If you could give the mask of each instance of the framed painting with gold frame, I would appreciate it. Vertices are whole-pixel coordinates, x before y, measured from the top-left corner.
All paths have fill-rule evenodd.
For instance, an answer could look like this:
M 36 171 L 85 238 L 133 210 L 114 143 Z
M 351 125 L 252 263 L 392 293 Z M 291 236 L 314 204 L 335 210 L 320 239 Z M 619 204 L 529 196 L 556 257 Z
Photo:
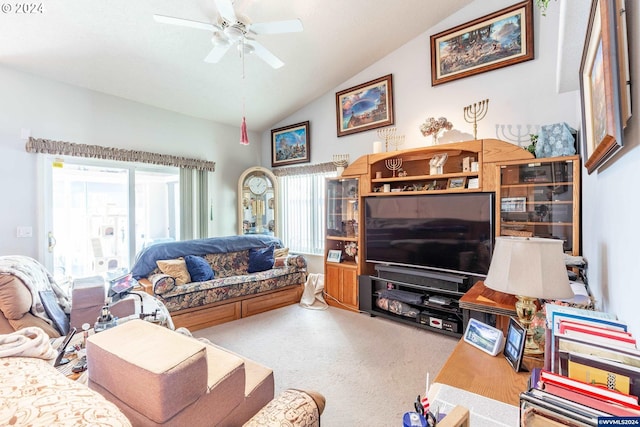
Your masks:
M 621 52 L 620 45 L 626 46 L 626 25 L 622 25 L 627 15 L 616 13 L 623 0 L 593 0 L 580 69 L 580 91 L 581 97 L 584 152 L 584 164 L 589 175 L 603 165 L 618 151 L 623 147 L 623 131 L 630 114 L 628 94 L 625 81 L 627 56 L 627 52 Z M 618 30 L 622 27 L 624 32 Z
M 430 40 L 431 52 L 431 78 L 432 86 L 473 75 L 534 59 L 533 15 L 533 7 L 532 0 L 527 0 L 431 36 Z

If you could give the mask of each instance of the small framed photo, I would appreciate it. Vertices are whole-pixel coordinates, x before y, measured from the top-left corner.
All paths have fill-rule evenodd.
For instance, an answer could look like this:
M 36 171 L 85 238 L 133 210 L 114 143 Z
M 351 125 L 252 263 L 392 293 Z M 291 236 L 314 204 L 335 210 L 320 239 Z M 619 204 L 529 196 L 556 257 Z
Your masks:
M 329 250 L 328 253 L 327 257 L 327 261 L 330 262 L 340 263 L 341 261 L 341 256 L 342 252 L 339 250 Z
M 448 179 L 447 188 L 450 189 L 461 189 L 465 188 L 466 181 L 466 177 L 457 177 L 455 178 L 450 178 Z
M 308 121 L 271 130 L 272 156 L 272 167 L 294 164 L 310 162 L 310 144 L 309 121 Z
M 522 359 L 524 351 L 526 339 L 526 330 L 511 316 L 509 324 L 503 353 L 506 359 L 516 372 L 521 369 Z
M 526 197 L 509 197 L 501 199 L 501 212 L 526 212 L 526 201 L 527 201 Z

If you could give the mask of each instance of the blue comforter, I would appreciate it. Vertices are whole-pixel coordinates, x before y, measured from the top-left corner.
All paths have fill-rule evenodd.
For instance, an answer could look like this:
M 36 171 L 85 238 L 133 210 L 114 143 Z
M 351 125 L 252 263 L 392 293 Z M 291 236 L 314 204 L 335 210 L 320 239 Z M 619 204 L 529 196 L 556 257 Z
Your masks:
M 156 260 L 162 260 L 175 259 L 187 255 L 203 256 L 207 254 L 230 252 L 234 252 L 256 248 L 268 247 L 272 245 L 279 249 L 283 247 L 282 241 L 278 238 L 266 235 L 240 235 L 236 236 L 216 237 L 211 238 L 160 243 L 150 246 L 139 253 L 134 265 L 131 270 L 131 273 L 136 280 L 146 277 L 157 267 Z

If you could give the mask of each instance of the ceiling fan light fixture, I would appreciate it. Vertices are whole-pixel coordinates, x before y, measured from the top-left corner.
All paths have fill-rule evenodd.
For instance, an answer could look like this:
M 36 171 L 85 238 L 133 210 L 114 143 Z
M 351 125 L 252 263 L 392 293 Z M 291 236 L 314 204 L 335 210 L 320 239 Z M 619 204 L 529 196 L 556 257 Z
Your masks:
M 244 35 L 244 34 L 241 29 L 235 26 L 229 26 L 223 29 L 225 34 L 231 41 L 236 42 L 240 40 Z
M 254 52 L 255 48 L 252 46 L 246 43 L 239 43 L 237 46 L 238 51 L 243 54 L 250 54 Z
M 214 33 L 211 39 L 213 46 L 217 47 L 222 46 L 226 46 L 230 45 L 230 42 L 227 37 L 223 34 L 219 32 L 215 32 L 217 33 Z

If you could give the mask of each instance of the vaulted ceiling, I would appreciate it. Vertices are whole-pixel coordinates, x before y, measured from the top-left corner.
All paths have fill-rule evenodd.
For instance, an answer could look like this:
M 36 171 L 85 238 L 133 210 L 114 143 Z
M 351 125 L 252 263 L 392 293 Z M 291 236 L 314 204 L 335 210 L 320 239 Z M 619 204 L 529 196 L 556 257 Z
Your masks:
M 218 23 L 219 15 L 214 0 L 58 0 L 33 4 L 42 6 L 30 11 L 14 9 L 19 3 L 5 3 L 0 18 L 0 65 L 58 81 L 173 111 L 239 127 L 245 98 L 247 123 L 251 131 L 263 131 L 427 30 L 446 17 L 472 2 L 472 0 L 238 0 L 233 3 L 236 12 L 258 22 L 301 19 L 304 29 L 301 33 L 258 35 L 253 37 L 286 64 L 275 70 L 254 55 L 247 55 L 243 65 L 239 52 L 232 48 L 217 64 L 203 61 L 212 48 L 211 33 L 205 30 L 159 23 L 153 19 L 154 13 L 208 23 Z

